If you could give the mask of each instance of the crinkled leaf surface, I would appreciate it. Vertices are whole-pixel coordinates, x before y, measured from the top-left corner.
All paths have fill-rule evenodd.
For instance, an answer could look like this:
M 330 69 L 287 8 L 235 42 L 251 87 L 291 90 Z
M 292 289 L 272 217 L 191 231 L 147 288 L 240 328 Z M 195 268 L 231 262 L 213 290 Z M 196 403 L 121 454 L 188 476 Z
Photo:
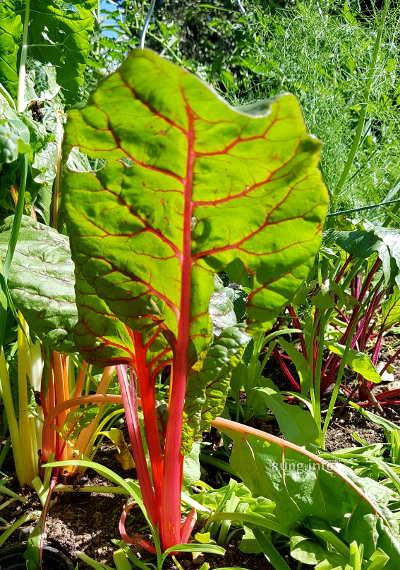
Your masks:
M 215 286 L 215 290 L 210 300 L 209 307 L 210 314 L 213 324 L 213 333 L 217 336 L 226 328 L 233 326 L 237 323 L 237 319 L 234 307 L 235 290 L 229 287 L 224 287 L 220 278 L 216 274 Z
M 66 172 L 63 182 L 63 201 L 74 260 L 78 269 L 77 290 L 91 287 L 117 317 L 131 327 L 144 329 L 162 323 L 165 337 L 172 348 L 178 342 L 181 350 L 190 349 L 189 366 L 195 362 L 211 341 L 211 326 L 208 306 L 214 287 L 213 275 L 239 257 L 251 277 L 252 289 L 248 297 L 247 309 L 250 325 L 271 322 L 308 273 L 312 259 L 319 245 L 321 225 L 327 208 L 327 195 L 318 170 L 319 142 L 307 134 L 298 103 L 294 97 L 287 94 L 264 106 L 264 115 L 252 116 L 234 110 L 198 79 L 148 50 L 136 50 L 120 68 L 100 84 L 85 108 L 71 111 L 66 129 L 65 153 L 76 147 L 90 157 L 106 160 L 105 166 L 96 172 Z M 97 321 L 91 311 L 93 336 L 91 346 L 89 335 L 80 338 L 81 347 L 89 358 L 101 328 L 102 310 L 98 307 Z M 87 327 L 88 311 L 78 298 L 81 327 Z M 107 360 L 121 360 L 120 348 L 111 358 L 112 348 L 108 345 Z
M 189 377 L 184 414 L 184 441 L 189 451 L 191 442 L 201 436 L 202 432 L 207 430 L 210 423 L 216 416 L 222 413 L 229 388 L 232 371 L 240 361 L 246 346 L 250 339 L 241 326 L 226 328 L 215 340 L 207 352 L 203 361 L 199 361 L 194 367 Z
M 24 215 L 8 279 L 8 284 L 15 304 L 25 317 L 32 331 L 47 345 L 62 352 L 76 351 L 73 331 L 78 319 L 74 288 L 74 265 L 71 258 L 68 238 L 49 227 L 34 221 Z M 4 259 L 10 237 L 12 222 L 12 218 L 8 218 L 0 230 L 0 258 Z
M 64 96 L 68 102 L 77 101 L 79 94 L 79 88 L 83 82 L 83 77 L 90 48 L 90 33 L 93 29 L 95 11 L 97 7 L 97 0 L 77 0 L 68 3 L 61 0 L 32 0 L 31 5 L 29 27 L 29 56 L 39 61 L 43 64 L 50 63 L 56 66 L 59 71 L 57 75 L 57 81 L 63 89 Z M 21 0 L 1 0 L 0 5 L 0 81 L 15 98 L 18 81 L 18 59 L 22 41 L 23 23 L 25 11 L 25 2 Z

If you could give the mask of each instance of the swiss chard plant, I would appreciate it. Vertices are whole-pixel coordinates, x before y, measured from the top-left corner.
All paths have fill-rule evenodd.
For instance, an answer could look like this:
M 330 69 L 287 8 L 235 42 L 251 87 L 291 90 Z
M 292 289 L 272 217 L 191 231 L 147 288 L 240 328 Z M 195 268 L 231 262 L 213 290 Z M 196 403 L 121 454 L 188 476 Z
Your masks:
M 327 196 L 318 168 L 320 142 L 308 135 L 295 97 L 285 94 L 270 102 L 239 110 L 230 107 L 196 77 L 147 50 L 134 51 L 120 68 L 100 84 L 84 108 L 70 111 L 64 142 L 64 156 L 79 152 L 89 157 L 87 169 L 74 169 L 67 161 L 63 181 L 63 208 L 76 269 L 76 294 L 79 316 L 75 337 L 80 350 L 89 362 L 118 365 L 119 378 L 143 501 L 154 528 L 159 532 L 164 549 L 188 540 L 194 521 L 193 511 L 182 524 L 181 513 L 182 458 L 222 408 L 233 368 L 241 355 L 251 333 L 271 324 L 282 306 L 291 298 L 307 275 L 320 242 L 321 227 L 327 208 Z M 209 311 L 216 273 L 234 266 L 248 276 L 247 325 L 230 326 L 214 337 Z M 169 381 L 168 409 L 161 419 L 157 411 L 155 383 L 161 372 Z M 137 408 L 139 394 L 144 418 L 144 436 L 140 429 Z
M 399 322 L 399 295 L 398 291 L 400 262 L 397 245 L 399 237 L 399 230 L 367 224 L 365 229 L 331 232 L 329 246 L 321 250 L 319 268 L 320 274 L 314 283 L 314 289 L 302 298 L 298 306 L 290 305 L 287 309 L 288 317 L 296 328 L 292 330 L 292 342 L 281 338 L 279 342 L 283 350 L 276 347 L 273 351 L 281 371 L 296 392 L 300 392 L 302 398 L 310 397 L 309 406 L 317 423 L 321 423 L 321 399 L 333 389 L 322 432 L 326 433 L 340 389 L 348 401 L 356 398 L 362 406 L 372 406 L 381 411 L 382 404 L 397 404 L 399 393 L 398 388 L 374 394 L 373 387 L 382 382 L 382 375 L 397 358 L 398 350 L 383 364 L 380 359 L 386 336 Z M 357 374 L 355 386 L 346 386 L 345 367 Z

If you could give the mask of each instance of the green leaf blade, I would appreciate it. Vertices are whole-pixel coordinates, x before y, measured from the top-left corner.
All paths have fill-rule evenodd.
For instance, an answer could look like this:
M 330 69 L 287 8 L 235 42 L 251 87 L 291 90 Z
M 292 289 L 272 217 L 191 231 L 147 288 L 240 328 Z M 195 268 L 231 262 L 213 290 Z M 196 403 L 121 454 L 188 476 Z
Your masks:
M 32 331 L 46 344 L 55 349 L 66 352 L 72 352 L 76 350 L 73 331 L 78 319 L 74 288 L 75 279 L 74 274 L 74 265 L 71 259 L 68 238 L 52 228 L 36 222 L 27 216 L 23 216 L 18 238 L 8 279 L 8 283 L 14 303 L 24 316 L 28 322 Z M 0 258 L 4 259 L 12 231 L 13 217 L 6 219 L 0 234 Z
M 264 105 L 263 114 L 252 117 L 231 108 L 198 79 L 147 50 L 136 50 L 121 67 L 101 84 L 85 108 L 71 112 L 65 138 L 65 153 L 76 147 L 90 157 L 108 161 L 98 172 L 68 172 L 64 177 L 64 201 L 74 258 L 83 280 L 88 281 L 114 314 L 131 328 L 153 327 L 162 322 L 170 343 L 185 329 L 190 349 L 189 364 L 193 364 L 211 341 L 211 324 L 208 309 L 213 287 L 213 274 L 239 257 L 253 278 L 254 286 L 248 298 L 248 313 L 251 324 L 270 323 L 281 307 L 294 293 L 308 272 L 311 260 L 319 245 L 321 224 L 327 208 L 327 196 L 318 171 L 319 142 L 307 135 L 297 100 L 290 94 Z M 180 320 L 189 311 L 189 320 L 181 330 Z M 81 319 L 85 319 L 85 309 L 80 307 Z

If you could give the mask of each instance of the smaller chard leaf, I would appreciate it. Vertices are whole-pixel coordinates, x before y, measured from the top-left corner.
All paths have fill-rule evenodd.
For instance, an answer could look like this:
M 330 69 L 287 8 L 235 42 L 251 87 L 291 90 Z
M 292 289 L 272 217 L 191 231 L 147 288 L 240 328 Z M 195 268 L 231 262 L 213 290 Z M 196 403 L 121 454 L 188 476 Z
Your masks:
M 75 279 L 74 274 L 74 266 L 71 257 L 68 238 L 51 228 L 24 216 L 22 220 L 20 232 L 13 259 L 8 280 L 9 286 L 14 303 L 24 316 L 33 332 L 46 344 L 53 348 L 63 352 L 69 352 L 76 351 L 73 335 L 73 330 L 78 318 L 74 288 Z M 6 253 L 11 232 L 13 217 L 6 219 L 0 234 L 0 258 L 4 259 Z
M 18 144 L 17 139 L 12 135 L 14 134 L 9 124 L 5 123 L 6 124 L 0 124 L 0 169 L 3 164 L 14 162 L 18 157 Z
M 2 54 L 0 62 L 0 82 L 5 86 L 12 96 L 15 96 L 17 92 L 18 82 L 17 61 L 19 48 L 20 48 L 23 30 L 21 15 L 16 13 L 15 9 L 16 7 L 15 3 L 7 1 L 0 2 L 0 53 Z
M 29 101 L 49 101 L 56 97 L 60 90 L 60 86 L 57 82 L 57 70 L 56 66 L 49 64 L 43 66 L 40 62 L 33 62 L 32 60 L 30 66 L 34 67 L 27 72 L 26 85 L 26 99 Z
M 400 235 L 399 230 L 391 228 L 386 228 L 374 225 L 370 223 L 365 223 L 365 230 L 342 231 L 335 231 L 331 234 L 333 238 L 340 247 L 356 258 L 366 259 L 376 252 L 381 261 L 386 284 L 396 282 L 400 287 Z
M 200 450 L 200 443 L 194 443 L 192 447 L 191 452 L 184 457 L 183 472 L 183 487 L 189 487 L 193 485 L 201 479 L 200 458 L 199 460 Z
M 2 164 L 14 162 L 18 157 L 19 153 L 24 153 L 30 151 L 29 143 L 30 137 L 28 128 L 25 125 L 15 114 L 15 118 L 10 120 L 0 120 L 0 169 Z
M 370 224 L 366 227 L 372 227 L 372 230 L 381 242 L 379 247 L 378 254 L 381 259 L 387 283 L 393 283 L 393 280 L 400 287 L 400 233 L 398 229 L 388 228 L 376 226 Z
M 389 297 L 381 306 L 382 314 L 382 318 L 385 329 L 389 329 L 394 326 L 399 324 L 400 320 L 400 291 L 398 287 L 394 287 L 393 293 Z
M 56 176 L 57 152 L 57 146 L 55 142 L 50 141 L 41 149 L 35 155 L 31 166 L 34 185 L 32 185 L 31 192 L 32 198 L 34 202 L 36 212 L 46 223 L 50 223 L 50 213 L 53 185 L 54 180 Z
M 186 453 L 191 452 L 192 442 L 201 438 L 202 432 L 208 429 L 211 421 L 222 412 L 229 389 L 231 375 L 234 368 L 240 361 L 250 338 L 240 326 L 226 328 L 214 341 L 202 360 L 197 363 L 189 376 L 183 424 L 184 435 L 183 439 Z
M 313 444 L 318 444 L 320 434 L 316 422 L 310 413 L 304 410 L 297 405 L 292 405 L 285 402 L 283 396 L 270 379 L 264 379 L 264 386 L 251 389 L 247 394 L 247 405 L 254 410 L 254 412 L 264 416 L 267 408 L 271 409 L 278 423 L 283 436 L 290 441 L 298 445 L 305 446 L 309 446 Z
M 372 362 L 369 356 L 365 353 L 357 351 L 353 349 L 348 349 L 348 350 L 345 357 L 346 348 L 345 346 L 338 343 L 333 343 L 327 342 L 326 345 L 329 350 L 343 359 L 344 355 L 346 360 L 346 364 L 355 372 L 359 374 L 365 379 L 374 383 L 380 383 L 382 379 Z
M 371 231 L 359 230 L 354 230 L 352 231 L 333 231 L 330 235 L 334 242 L 335 242 L 345 251 L 354 257 L 366 259 L 372 255 L 373 253 L 377 251 L 379 240 L 377 236 Z

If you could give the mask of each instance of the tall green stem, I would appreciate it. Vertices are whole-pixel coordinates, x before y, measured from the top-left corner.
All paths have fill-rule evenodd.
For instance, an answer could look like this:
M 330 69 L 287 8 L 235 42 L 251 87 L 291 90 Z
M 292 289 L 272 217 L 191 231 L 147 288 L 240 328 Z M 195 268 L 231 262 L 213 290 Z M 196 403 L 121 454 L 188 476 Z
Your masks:
M 387 15 L 390 5 L 390 0 L 385 0 L 381 20 L 375 40 L 371 62 L 368 72 L 364 93 L 364 102 L 363 107 L 360 113 L 354 137 L 348 156 L 337 184 L 332 193 L 331 200 L 331 209 L 335 212 L 336 202 L 342 191 L 351 169 L 362 138 L 367 112 L 369 99 L 380 49 Z

